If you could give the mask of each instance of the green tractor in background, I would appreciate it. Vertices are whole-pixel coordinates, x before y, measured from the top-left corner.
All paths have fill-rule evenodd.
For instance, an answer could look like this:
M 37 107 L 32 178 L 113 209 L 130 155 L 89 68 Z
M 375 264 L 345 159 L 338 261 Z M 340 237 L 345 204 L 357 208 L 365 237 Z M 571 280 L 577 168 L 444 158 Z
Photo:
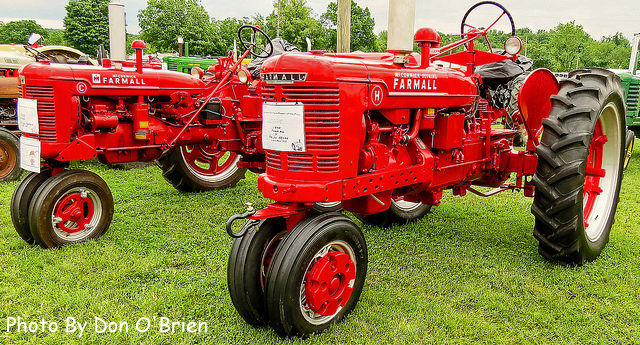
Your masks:
M 178 41 L 180 48 L 179 56 L 165 56 L 162 61 L 167 64 L 167 69 L 174 71 L 190 74 L 193 68 L 198 67 L 205 71 L 212 65 L 219 63 L 216 58 L 204 57 L 190 57 L 189 55 L 188 42 L 182 43 L 180 38 Z M 184 49 L 184 55 L 183 52 L 183 47 Z
M 624 165 L 625 169 L 629 164 L 633 150 L 635 136 L 640 137 L 640 75 L 636 75 L 639 55 L 640 33 L 634 35 L 631 58 L 628 71 L 615 71 L 621 79 L 625 94 L 626 106 L 627 110 L 626 115 L 626 123 L 628 128 L 626 145 L 627 149 Z

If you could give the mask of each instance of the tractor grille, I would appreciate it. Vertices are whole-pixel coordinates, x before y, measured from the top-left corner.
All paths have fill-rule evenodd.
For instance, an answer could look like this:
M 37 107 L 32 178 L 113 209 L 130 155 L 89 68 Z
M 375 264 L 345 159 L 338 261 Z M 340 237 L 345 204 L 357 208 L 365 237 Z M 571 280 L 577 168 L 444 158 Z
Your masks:
M 291 85 L 282 86 L 282 92 L 286 102 L 299 102 L 304 104 L 304 116 L 307 153 L 300 154 L 296 153 L 267 152 L 267 167 L 292 171 L 311 172 L 338 172 L 338 153 L 340 141 L 339 128 L 340 123 L 339 110 L 339 90 L 338 86 L 312 85 L 308 83 L 303 86 Z M 266 101 L 276 101 L 276 91 L 274 85 L 263 85 L 263 96 Z
M 172 71 L 176 71 L 178 70 L 178 66 L 177 62 L 170 60 L 168 60 L 167 63 L 167 69 Z
M 639 107 L 640 86 L 640 82 L 633 80 L 629 83 L 629 88 L 627 98 L 627 111 L 634 114 L 638 113 Z
M 36 99 L 37 101 L 39 126 L 39 136 L 42 141 L 56 142 L 57 136 L 56 138 L 55 121 L 55 111 L 53 87 L 51 86 L 39 86 L 27 85 L 26 88 L 25 97 L 31 99 Z

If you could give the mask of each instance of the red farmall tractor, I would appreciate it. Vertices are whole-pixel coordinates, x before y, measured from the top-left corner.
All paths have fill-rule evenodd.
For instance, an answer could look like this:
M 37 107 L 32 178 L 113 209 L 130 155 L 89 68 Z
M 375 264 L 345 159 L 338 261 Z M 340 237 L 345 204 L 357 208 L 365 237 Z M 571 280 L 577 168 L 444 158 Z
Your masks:
M 383 224 L 419 219 L 432 207 L 440 204 L 444 190 L 452 190 L 454 195 L 463 196 L 469 192 L 486 196 L 509 190 L 521 190 L 533 199 L 534 235 L 539 242 L 539 253 L 549 260 L 578 265 L 596 258 L 606 245 L 614 219 L 621 183 L 624 146 L 624 94 L 618 77 L 606 70 L 591 68 L 571 72 L 568 79 L 558 82 L 550 71 L 542 69 L 531 72 L 519 91 L 519 107 L 528 135 L 526 150 L 515 150 L 513 143 L 518 131 L 497 127 L 509 101 L 501 98 L 503 86 L 517 74 L 497 79 L 483 73 L 484 67 L 499 63 L 516 64 L 523 42 L 516 37 L 512 17 L 499 3 L 483 2 L 500 8 L 500 20 L 508 19 L 513 36 L 506 41 L 504 54 L 476 50 L 477 40 L 486 38 L 494 23 L 482 30 L 463 23 L 461 40 L 440 47 L 440 37 L 433 29 L 421 29 L 414 35 L 422 54 L 361 54 L 291 53 L 269 59 L 263 66 L 263 146 L 266 151 L 266 173 L 259 176 L 259 190 L 276 203 L 258 211 L 250 209 L 229 219 L 226 230 L 235 238 L 229 259 L 228 282 L 231 298 L 239 314 L 251 325 L 269 324 L 282 336 L 304 336 L 323 330 L 352 312 L 361 294 L 367 271 L 367 246 L 361 230 L 348 216 L 335 212 L 316 214 L 309 211 L 314 203 L 342 201 L 343 208 L 368 223 Z M 438 67 L 436 61 L 451 63 L 453 67 Z M 243 225 L 235 228 L 234 221 L 246 218 Z M 495 188 L 486 192 L 476 186 Z
M 258 57 L 268 57 L 274 49 L 270 40 L 258 27 L 244 26 L 239 31 L 240 42 L 248 49 L 236 63 L 231 57 L 220 59 L 206 77 L 201 69 L 194 68 L 192 75 L 162 70 L 161 65 L 142 60 L 143 41 L 132 43 L 137 52 L 137 61 L 103 61 L 103 67 L 58 65 L 43 62 L 26 66 L 20 70 L 21 96 L 18 102 L 19 126 L 24 134 L 21 139 L 21 166 L 33 172 L 18 185 L 11 202 L 11 215 L 16 230 L 25 241 L 49 248 L 99 237 L 109 227 L 114 209 L 112 195 L 106 183 L 94 173 L 81 170 L 68 170 L 69 162 L 96 158 L 109 165 L 129 162 L 157 160 L 167 180 L 180 191 L 203 191 L 232 186 L 244 176 L 246 170 L 264 171 L 265 161 L 261 143 L 259 108 L 263 99 L 258 94 L 260 85 L 240 63 L 249 54 Z

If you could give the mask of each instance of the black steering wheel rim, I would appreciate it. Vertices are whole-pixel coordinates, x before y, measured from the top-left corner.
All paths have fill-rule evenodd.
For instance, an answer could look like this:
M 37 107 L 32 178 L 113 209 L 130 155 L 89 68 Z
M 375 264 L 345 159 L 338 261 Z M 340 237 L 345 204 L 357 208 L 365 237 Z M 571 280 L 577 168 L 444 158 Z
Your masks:
M 273 45 L 271 40 L 267 34 L 262 30 L 256 26 L 248 25 L 244 25 L 239 28 L 238 33 L 238 37 L 240 42 L 246 51 L 250 49 L 250 54 L 256 58 L 267 58 L 273 54 Z M 242 36 L 242 30 L 249 29 L 253 30 L 252 37 L 253 42 L 246 42 Z M 255 42 L 255 37 L 256 33 L 261 34 L 266 40 L 266 44 L 262 47 L 258 46 Z M 255 53 L 256 47 L 261 53 Z
M 43 53 L 32 47 L 28 45 L 24 45 L 25 50 L 26 50 L 32 54 L 33 54 L 36 61 L 49 61 L 52 59 L 51 58 Z
M 466 21 L 471 12 L 477 8 L 484 5 L 491 5 L 495 6 L 499 8 L 503 11 L 503 14 L 506 14 L 510 22 L 512 31 L 510 35 L 515 36 L 516 34 L 516 30 L 513 18 L 510 13 L 505 7 L 498 3 L 493 1 L 482 1 L 472 6 L 465 14 L 462 21 L 461 26 L 461 35 L 465 35 L 465 31 Z

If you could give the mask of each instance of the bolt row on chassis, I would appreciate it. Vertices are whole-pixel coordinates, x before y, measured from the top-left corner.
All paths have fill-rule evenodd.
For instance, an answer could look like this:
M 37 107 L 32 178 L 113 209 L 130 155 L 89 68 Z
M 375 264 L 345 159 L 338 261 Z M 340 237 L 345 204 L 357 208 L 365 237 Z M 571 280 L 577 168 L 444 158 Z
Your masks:
M 512 144 L 518 131 L 497 127 L 497 120 L 505 115 L 507 103 L 496 96 L 512 78 L 492 78 L 483 67 L 516 64 L 522 43 L 516 36 L 512 17 L 505 8 L 495 2 L 482 2 L 471 8 L 463 20 L 461 40 L 442 47 L 436 30 L 423 28 L 414 35 L 422 54 L 327 54 L 319 52 L 287 54 L 272 58 L 262 66 L 263 96 L 271 103 L 263 108 L 263 142 L 267 162 L 266 173 L 259 175 L 258 186 L 263 194 L 276 202 L 258 211 L 250 209 L 229 219 L 226 230 L 235 238 L 228 263 L 228 284 L 233 304 L 241 316 L 252 326 L 268 325 L 284 336 L 303 336 L 322 331 L 350 313 L 358 302 L 367 274 L 367 246 L 363 234 L 352 219 L 338 212 L 319 214 L 310 211 L 315 202 L 338 202 L 364 222 L 382 225 L 418 219 L 432 206 L 440 204 L 445 189 L 463 197 L 467 192 L 488 196 L 507 190 L 520 190 L 533 199 L 532 212 L 535 218 L 534 236 L 539 242 L 539 253 L 549 260 L 578 265 L 596 258 L 607 244 L 620 192 L 625 135 L 623 91 L 618 77 L 609 71 L 593 68 L 573 71 L 566 80 L 559 81 L 545 68 L 530 73 L 519 91 L 520 116 L 528 134 L 526 149 L 517 151 Z M 506 54 L 476 50 L 476 40 L 483 39 L 496 23 L 505 18 L 510 22 L 512 35 L 505 43 Z M 465 22 L 470 12 L 483 5 L 500 7 L 500 17 L 485 29 L 477 29 Z M 291 128 L 305 129 L 271 140 L 265 124 L 279 118 Z M 435 61 L 449 63 L 459 68 L 439 67 Z M 495 188 L 485 193 L 476 186 Z

